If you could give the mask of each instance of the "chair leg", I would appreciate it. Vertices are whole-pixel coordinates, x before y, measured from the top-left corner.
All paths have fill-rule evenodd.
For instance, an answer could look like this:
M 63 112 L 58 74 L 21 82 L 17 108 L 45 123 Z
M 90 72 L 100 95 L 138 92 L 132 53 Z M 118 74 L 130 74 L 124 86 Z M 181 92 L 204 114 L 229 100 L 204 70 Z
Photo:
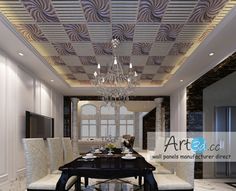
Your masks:
M 81 191 L 81 177 L 77 177 L 77 180 L 75 184 L 75 191 Z
M 86 188 L 88 185 L 88 177 L 84 177 L 85 184 L 84 182 Z
M 142 176 L 139 176 L 139 181 L 138 179 L 139 183 L 140 188 L 142 185 Z

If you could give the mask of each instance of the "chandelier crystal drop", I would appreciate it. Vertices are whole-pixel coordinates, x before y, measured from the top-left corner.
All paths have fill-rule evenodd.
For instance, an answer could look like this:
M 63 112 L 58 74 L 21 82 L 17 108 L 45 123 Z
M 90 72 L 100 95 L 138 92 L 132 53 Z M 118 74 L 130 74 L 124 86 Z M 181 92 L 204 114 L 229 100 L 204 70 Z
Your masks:
M 124 74 L 122 66 L 118 59 L 117 54 L 116 56 L 116 51 L 119 44 L 119 40 L 115 38 L 111 42 L 113 50 L 113 60 L 109 65 L 107 69 L 107 73 L 102 73 L 101 70 L 101 66 L 99 63 L 97 66 L 97 71 L 94 72 L 94 79 L 92 79 L 92 83 L 97 89 L 99 94 L 106 103 L 117 104 L 121 105 L 125 103 L 125 101 L 129 101 L 129 96 L 134 90 L 134 89 L 138 83 L 137 84 L 138 79 L 138 75 L 136 71 L 134 71 L 131 62 L 129 65 L 129 69 L 127 73 L 128 74 Z

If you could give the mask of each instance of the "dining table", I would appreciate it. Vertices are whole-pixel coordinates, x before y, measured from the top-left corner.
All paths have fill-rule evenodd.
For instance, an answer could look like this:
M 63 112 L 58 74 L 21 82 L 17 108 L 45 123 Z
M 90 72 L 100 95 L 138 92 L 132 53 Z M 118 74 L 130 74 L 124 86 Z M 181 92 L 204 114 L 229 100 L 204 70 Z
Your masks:
M 119 148 L 114 148 L 111 153 L 107 149 L 88 155 L 83 155 L 77 158 L 71 162 L 64 165 L 59 168 L 60 171 L 62 171 L 60 178 L 57 183 L 56 188 L 57 191 L 65 191 L 66 184 L 70 177 L 74 176 L 78 176 L 78 182 L 77 189 L 81 191 L 81 177 L 85 177 L 85 186 L 87 186 L 89 178 L 102 179 L 116 179 L 132 177 L 138 177 L 139 183 L 141 187 L 141 184 L 144 188 L 143 191 L 153 191 L 157 190 L 157 184 L 153 175 L 153 171 L 155 170 L 155 167 L 146 161 L 144 157 L 134 150 L 132 150 L 132 154 L 126 155 L 128 154 L 124 152 Z M 142 183 L 142 179 L 143 180 L 143 186 Z

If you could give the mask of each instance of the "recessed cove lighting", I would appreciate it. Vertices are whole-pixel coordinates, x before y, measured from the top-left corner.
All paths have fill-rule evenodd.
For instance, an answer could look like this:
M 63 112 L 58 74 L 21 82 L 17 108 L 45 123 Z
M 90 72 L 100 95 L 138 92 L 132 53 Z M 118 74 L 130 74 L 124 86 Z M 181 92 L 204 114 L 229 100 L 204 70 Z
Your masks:
M 18 55 L 23 56 L 24 56 L 24 54 L 20 52 L 19 51 Z
M 183 80 L 180 80 L 180 82 L 183 82 Z
M 208 56 L 213 56 L 214 54 L 214 52 L 212 52 L 208 54 L 210 55 Z
M 54 80 L 52 79 L 49 81 L 54 82 Z

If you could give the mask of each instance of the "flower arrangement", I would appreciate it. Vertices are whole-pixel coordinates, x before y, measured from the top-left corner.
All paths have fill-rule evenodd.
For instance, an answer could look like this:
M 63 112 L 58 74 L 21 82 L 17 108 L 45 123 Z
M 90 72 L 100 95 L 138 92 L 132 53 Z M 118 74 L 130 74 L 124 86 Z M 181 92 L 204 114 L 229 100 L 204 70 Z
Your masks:
M 108 143 L 106 146 L 106 148 L 110 149 L 111 150 L 117 147 L 112 143 Z

